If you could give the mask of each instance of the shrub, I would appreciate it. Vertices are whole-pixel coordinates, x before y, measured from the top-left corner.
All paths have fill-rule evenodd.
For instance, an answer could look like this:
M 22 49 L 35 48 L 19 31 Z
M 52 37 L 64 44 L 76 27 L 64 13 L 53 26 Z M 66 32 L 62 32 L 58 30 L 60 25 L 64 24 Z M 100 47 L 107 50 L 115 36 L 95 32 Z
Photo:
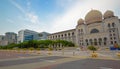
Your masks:
M 93 54 L 95 50 L 96 52 L 97 48 L 94 46 L 88 46 L 88 49 L 92 51 L 93 51 Z

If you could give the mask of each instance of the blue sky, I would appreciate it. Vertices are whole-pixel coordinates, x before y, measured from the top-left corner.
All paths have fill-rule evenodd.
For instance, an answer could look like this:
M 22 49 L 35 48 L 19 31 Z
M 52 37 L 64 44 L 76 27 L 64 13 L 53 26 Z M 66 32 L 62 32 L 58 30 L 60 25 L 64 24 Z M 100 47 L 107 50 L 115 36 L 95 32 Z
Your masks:
M 103 15 L 106 10 L 111 10 L 113 11 L 115 15 L 120 17 L 120 1 L 118 0 L 84 0 L 0 0 L 0 33 L 1 35 L 5 33 L 6 32 L 13 32 L 17 33 L 19 30 L 24 29 L 28 29 L 33 30 L 39 32 L 45 31 L 51 33 L 75 28 L 75 27 L 77 23 L 78 19 L 83 18 L 84 20 L 85 15 L 92 9 L 96 9 L 101 11 Z

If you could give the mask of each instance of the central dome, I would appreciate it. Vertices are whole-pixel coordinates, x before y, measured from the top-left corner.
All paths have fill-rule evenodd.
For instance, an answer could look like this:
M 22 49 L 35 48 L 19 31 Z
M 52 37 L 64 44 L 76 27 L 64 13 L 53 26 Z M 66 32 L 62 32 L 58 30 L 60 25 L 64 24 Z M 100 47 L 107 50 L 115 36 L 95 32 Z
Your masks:
M 89 11 L 85 17 L 85 20 L 86 24 L 89 24 L 97 22 L 101 22 L 102 20 L 102 13 L 100 11 L 96 10 L 91 10 L 90 13 Z

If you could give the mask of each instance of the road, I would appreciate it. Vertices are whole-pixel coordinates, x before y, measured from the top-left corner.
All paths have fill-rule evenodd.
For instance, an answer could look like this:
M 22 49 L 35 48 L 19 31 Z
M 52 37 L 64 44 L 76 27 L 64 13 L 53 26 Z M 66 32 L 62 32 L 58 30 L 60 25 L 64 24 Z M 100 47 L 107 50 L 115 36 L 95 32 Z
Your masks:
M 83 59 L 81 60 L 80 60 L 69 62 L 56 65 L 57 64 L 53 65 L 49 66 L 50 67 L 46 66 L 48 67 L 38 68 L 41 69 L 120 69 L 120 64 L 119 66 L 120 62 L 120 59 L 119 61 L 117 60 L 110 60 L 96 59 Z
M 4 61 L 0 61 L 0 67 L 3 67 L 16 65 L 25 64 L 32 63 L 41 62 L 45 61 L 52 62 L 52 60 L 61 59 L 66 57 L 54 56 L 50 56 L 48 57 L 40 57 L 28 59 L 24 59 L 14 60 Z
M 99 57 L 94 59 L 90 58 L 90 52 L 88 51 L 64 51 L 64 54 L 63 51 L 54 51 L 53 50 L 52 55 L 48 55 L 46 51 L 42 51 L 41 54 L 37 55 L 24 53 L 20 53 L 6 52 L 0 52 L 0 69 L 22 69 L 20 68 L 25 69 L 120 69 L 120 62 L 119 58 L 116 57 L 116 51 L 97 51 L 98 54 L 99 52 Z

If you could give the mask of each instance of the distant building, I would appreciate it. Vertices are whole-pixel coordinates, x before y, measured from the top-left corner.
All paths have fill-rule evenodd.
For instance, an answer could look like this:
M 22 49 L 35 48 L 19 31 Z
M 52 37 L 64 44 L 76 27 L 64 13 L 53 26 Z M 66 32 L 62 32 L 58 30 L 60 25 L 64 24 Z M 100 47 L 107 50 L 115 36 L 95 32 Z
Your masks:
M 5 36 L 4 35 L 0 35 L 0 46 L 4 46 L 8 44 L 8 41 L 5 40 Z
M 34 40 L 38 40 L 39 39 L 38 32 L 33 31 L 31 30 L 26 29 L 24 30 L 20 30 L 18 33 L 18 43 L 24 42 L 25 41 Z
M 98 10 L 92 10 L 90 11 L 89 11 L 85 17 L 84 21 L 83 19 L 79 19 L 78 22 L 78 23 L 75 29 L 59 32 L 51 34 L 48 37 L 48 39 L 53 40 L 58 40 L 58 39 L 70 41 L 74 42 L 76 45 L 81 46 L 87 46 L 91 45 L 103 47 L 107 47 L 115 44 L 119 44 L 120 46 L 120 20 L 117 15 L 116 17 L 113 12 L 109 10 L 107 10 L 104 14 L 103 16 L 102 13 Z
M 17 43 L 17 34 L 13 32 L 6 32 L 5 35 L 5 40 L 8 41 L 8 44 L 15 43 Z
M 38 32 L 26 29 L 24 30 L 20 30 L 18 33 L 18 43 L 25 42 L 23 41 L 36 40 L 46 40 L 47 38 L 48 33 L 47 32 L 43 32 L 39 33 Z
M 5 40 L 5 36 L 4 35 L 0 35 L 0 41 Z
M 13 32 L 6 32 L 5 35 L 0 35 L 0 45 L 3 46 L 13 43 L 17 43 L 17 34 Z
M 44 32 L 42 32 L 38 34 L 39 36 L 39 40 L 46 40 L 49 34 L 50 33 Z

